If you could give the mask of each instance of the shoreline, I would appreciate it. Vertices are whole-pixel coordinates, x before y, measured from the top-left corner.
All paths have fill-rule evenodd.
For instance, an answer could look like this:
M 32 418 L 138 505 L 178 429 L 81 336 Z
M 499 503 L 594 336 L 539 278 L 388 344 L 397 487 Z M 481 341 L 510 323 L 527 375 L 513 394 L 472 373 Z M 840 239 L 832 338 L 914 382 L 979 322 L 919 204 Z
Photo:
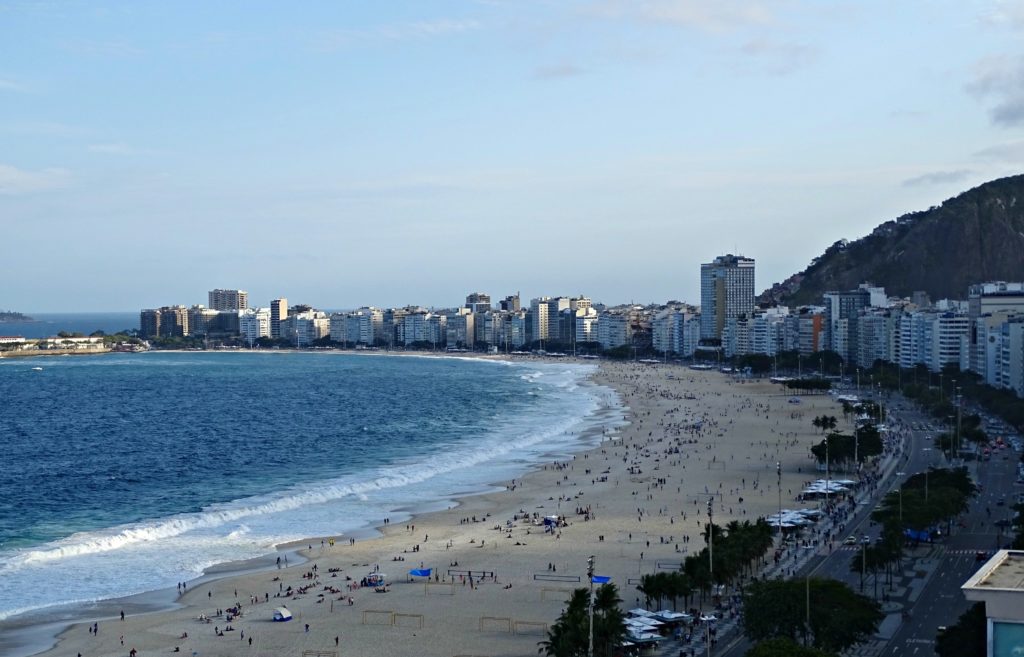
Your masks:
M 96 601 L 74 602 L 21 613 L 0 621 L 0 628 L 7 628 L 0 640 L 0 653 L 14 657 L 35 657 L 60 648 L 62 637 L 75 627 L 84 623 L 108 621 L 118 617 L 120 611 L 134 615 L 151 615 L 173 612 L 182 608 L 183 593 L 167 587 Z M 269 573 L 276 570 L 278 558 L 285 559 L 288 569 L 302 565 L 313 559 L 309 546 L 342 536 L 363 543 L 383 538 L 390 524 L 377 523 L 364 525 L 330 536 L 305 537 L 274 545 L 271 552 L 251 558 L 220 562 L 205 569 L 202 574 L 186 582 L 188 590 L 248 575 Z M 508 489 L 501 481 L 493 481 L 431 501 L 404 505 L 390 512 L 389 519 L 397 523 L 419 522 L 421 518 L 451 512 L 474 498 L 499 495 Z M 517 363 L 492 354 L 454 354 L 414 351 L 373 351 L 311 350 L 210 350 L 204 353 L 320 353 L 340 355 L 388 356 Z M 594 382 L 595 371 L 586 374 L 579 384 L 605 390 L 605 396 L 597 395 L 599 404 L 582 422 L 594 421 L 604 412 L 629 413 L 614 389 Z M 541 468 L 551 457 L 569 457 L 593 449 L 587 436 L 581 434 L 568 452 L 563 447 L 545 452 L 544 459 L 529 464 L 515 477 L 522 480 Z M 553 360 L 531 357 L 531 359 L 545 364 L 586 365 L 593 362 L 565 359 Z M 156 350 L 155 353 L 197 353 L 189 350 Z M 75 355 L 105 355 L 121 352 L 106 351 Z M 598 427 L 587 427 L 587 433 L 594 434 Z M 602 422 L 599 427 L 614 430 L 609 424 Z M 613 403 L 605 405 L 606 399 L 614 399 Z M 621 420 L 610 423 L 621 425 Z
M 774 511 L 775 491 L 758 483 L 775 481 L 775 457 L 784 462 L 786 488 L 816 476 L 806 458 L 807 438 L 816 439 L 809 422 L 813 410 L 838 408 L 829 395 L 808 400 L 801 410 L 786 405 L 789 393 L 763 381 L 737 382 L 717 372 L 697 372 L 682 366 L 602 362 L 588 381 L 615 391 L 620 404 L 616 414 L 629 420 L 611 432 L 603 428 L 592 448 L 583 441 L 564 461 L 538 462 L 506 488 L 458 498 L 447 509 L 411 514 L 409 521 L 378 526 L 375 538 L 326 549 L 316 547 L 319 538 L 289 545 L 321 568 L 315 580 L 298 579 L 289 586 L 300 586 L 311 580 L 335 589 L 345 581 L 319 578 L 326 572 L 357 580 L 367 571 L 379 568 L 395 577 L 390 595 L 379 597 L 367 589 L 341 590 L 342 596 L 286 600 L 299 623 L 269 624 L 264 617 L 280 600 L 269 595 L 274 569 L 240 573 L 226 567 L 218 578 L 192 584 L 173 609 L 131 616 L 123 627 L 118 621 L 97 620 L 107 630 L 99 637 L 85 639 L 81 620 L 66 627 L 43 655 L 71 654 L 120 655 L 125 651 L 111 634 L 122 630 L 141 655 L 163 653 L 175 646 L 228 655 L 248 655 L 306 647 L 328 649 L 339 634 L 365 654 L 390 654 L 406 645 L 422 654 L 451 656 L 461 651 L 504 656 L 535 651 L 540 635 L 495 634 L 475 629 L 481 613 L 519 621 L 550 622 L 557 614 L 572 583 L 538 581 L 546 566 L 571 579 L 584 569 L 587 552 L 598 555 L 599 571 L 612 575 L 627 608 L 633 606 L 635 577 L 658 570 L 660 563 L 678 563 L 689 551 L 689 539 L 699 538 L 700 510 L 709 493 L 716 495 L 716 524 L 732 517 L 751 520 Z M 250 652 L 242 642 L 227 643 L 194 625 L 197 614 L 211 612 L 210 603 L 225 609 L 232 600 L 242 602 L 257 618 L 235 620 L 256 643 Z M 421 559 L 452 587 L 452 596 L 424 597 L 430 590 L 408 585 L 399 574 Z M 363 626 L 358 615 L 364 610 L 388 607 L 426 623 L 425 628 Z M 555 538 L 521 517 L 535 513 L 564 515 L 567 523 Z M 458 574 L 460 568 L 495 573 L 494 580 L 468 587 Z M 279 573 L 283 583 L 310 569 L 291 564 Z M 355 612 L 334 606 L 347 597 L 355 598 Z M 259 598 L 251 607 L 238 592 Z M 686 428 L 697 419 L 704 425 L 700 431 Z M 459 565 L 445 570 L 438 559 Z M 314 627 L 308 635 L 301 630 L 307 621 Z M 798 507 L 787 492 L 787 508 Z M 381 634 L 390 638 L 377 648 Z M 421 643 L 429 635 L 430 650 Z M 174 638 L 187 631 L 189 639 Z

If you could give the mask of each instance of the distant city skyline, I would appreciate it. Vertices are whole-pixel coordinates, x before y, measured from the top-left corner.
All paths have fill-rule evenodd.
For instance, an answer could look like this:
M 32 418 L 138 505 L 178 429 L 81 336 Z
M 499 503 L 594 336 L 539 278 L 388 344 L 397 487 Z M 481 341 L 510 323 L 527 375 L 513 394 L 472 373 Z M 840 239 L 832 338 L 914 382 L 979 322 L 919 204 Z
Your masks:
M 936 204 L 984 181 L 1022 172 L 1024 149 L 1024 1 L 930 3 L 673 0 L 570 0 L 558 3 L 496 0 L 351 4 L 314 2 L 295 7 L 266 2 L 180 3 L 37 3 L 0 0 L 0 258 L 5 265 L 0 308 L 28 312 L 128 311 L 174 303 L 203 303 L 210 288 L 246 289 L 259 307 L 278 297 L 328 308 L 450 306 L 475 289 L 497 297 L 583 294 L 607 304 L 700 300 L 699 265 L 728 252 L 757 259 L 756 293 L 800 270 L 836 240 L 862 237 L 880 223 Z

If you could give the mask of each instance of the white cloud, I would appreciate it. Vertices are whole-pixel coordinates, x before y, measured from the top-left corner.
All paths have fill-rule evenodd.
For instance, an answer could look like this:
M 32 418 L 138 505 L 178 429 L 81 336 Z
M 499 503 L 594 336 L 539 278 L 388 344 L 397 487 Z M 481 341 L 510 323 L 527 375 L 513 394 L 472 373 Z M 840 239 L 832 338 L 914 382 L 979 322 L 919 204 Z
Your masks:
M 61 168 L 49 168 L 36 171 L 30 171 L 18 168 L 11 165 L 0 164 L 0 196 L 13 196 L 33 193 L 66 186 L 71 172 Z
M 726 0 L 605 0 L 592 7 L 592 13 L 609 18 L 631 18 L 712 32 L 731 31 L 738 28 L 769 25 L 776 22 L 775 3 L 766 1 L 737 2 Z
M 937 184 L 945 184 L 959 182 L 973 174 L 973 171 L 966 169 L 961 170 L 941 171 L 927 173 L 904 180 L 902 186 L 909 187 Z
M 574 77 L 583 75 L 585 71 L 579 67 L 569 63 L 558 64 L 538 67 L 534 69 L 533 76 L 536 79 L 547 80 Z
M 1020 0 L 997 0 L 991 8 L 981 15 L 982 22 L 998 27 L 1008 27 L 1012 29 L 1024 29 L 1024 3 Z
M 23 85 L 8 79 L 0 78 L 0 92 L 8 91 L 9 92 L 27 92 L 28 88 Z
M 991 99 L 994 103 L 989 111 L 992 122 L 1005 128 L 1024 124 L 1024 57 L 993 56 L 980 60 L 975 66 L 973 78 L 966 86 L 967 91 L 980 99 L 987 100 Z
M 113 143 L 101 143 L 91 144 L 87 147 L 89 151 L 95 153 L 115 155 L 134 155 L 147 153 L 147 151 L 143 151 L 132 147 L 122 142 L 115 142 Z
M 47 121 L 15 121 L 11 122 L 0 123 L 0 133 L 6 134 L 53 137 L 72 138 L 87 135 L 89 131 L 79 126 L 59 122 Z
M 383 40 L 399 41 L 413 39 L 435 38 L 447 35 L 463 33 L 479 29 L 481 25 L 478 21 L 470 19 L 440 19 L 403 23 L 356 29 L 329 30 L 321 34 L 318 43 L 319 49 L 331 51 L 361 43 Z
M 104 41 L 98 40 L 78 39 L 63 42 L 61 46 L 66 50 L 77 55 L 93 57 L 127 57 L 141 54 L 143 50 L 139 47 L 125 41 L 117 40 Z
M 988 147 L 974 153 L 974 156 L 982 159 L 1004 161 L 1019 164 L 1024 162 L 1024 140 L 1016 140 Z
M 765 72 L 775 75 L 786 75 L 812 63 L 817 59 L 819 52 L 817 48 L 796 43 L 779 42 L 762 38 L 758 38 L 748 42 L 740 48 L 740 51 Z

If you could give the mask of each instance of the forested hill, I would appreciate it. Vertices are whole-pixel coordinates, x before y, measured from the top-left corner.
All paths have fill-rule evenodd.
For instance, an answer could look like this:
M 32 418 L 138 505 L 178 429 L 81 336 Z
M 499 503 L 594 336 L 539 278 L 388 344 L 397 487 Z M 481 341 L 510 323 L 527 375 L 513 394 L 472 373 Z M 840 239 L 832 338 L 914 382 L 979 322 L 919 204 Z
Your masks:
M 818 304 L 824 291 L 852 289 L 864 281 L 884 287 L 889 295 L 905 297 L 918 290 L 926 291 L 932 299 L 966 297 L 968 284 L 993 280 L 1024 280 L 1024 174 L 988 182 L 927 210 L 908 214 L 880 225 L 869 235 L 855 241 L 841 240 L 835 243 L 805 269 L 762 293 L 758 301 L 791 305 Z
M 0 322 L 27 322 L 34 321 L 33 318 L 18 312 L 0 310 Z

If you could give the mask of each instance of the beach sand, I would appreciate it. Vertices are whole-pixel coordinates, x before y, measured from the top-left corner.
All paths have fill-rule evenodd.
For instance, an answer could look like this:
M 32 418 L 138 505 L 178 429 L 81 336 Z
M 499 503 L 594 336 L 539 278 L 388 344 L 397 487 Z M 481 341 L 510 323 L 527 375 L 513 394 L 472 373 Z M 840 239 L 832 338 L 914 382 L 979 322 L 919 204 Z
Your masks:
M 419 515 L 407 523 L 383 525 L 379 537 L 366 540 L 306 541 L 301 550 L 308 562 L 237 575 L 189 586 L 174 610 L 100 619 L 96 636 L 82 622 L 67 629 L 46 656 L 124 657 L 133 648 L 141 656 L 174 654 L 269 656 L 302 655 L 305 650 L 350 655 L 504 656 L 535 654 L 545 626 L 557 618 L 572 587 L 585 586 L 588 555 L 595 555 L 597 574 L 612 576 L 628 609 L 643 601 L 630 580 L 681 560 L 704 546 L 700 536 L 709 497 L 714 499 L 714 521 L 751 520 L 778 511 L 776 462 L 781 460 L 783 507 L 802 508 L 794 498 L 806 482 L 818 478 L 808 448 L 823 437 L 810 421 L 821 413 L 837 416 L 840 430 L 848 429 L 838 403 L 829 396 L 802 396 L 799 404 L 789 403 L 790 392 L 766 381 L 739 382 L 718 372 L 692 370 L 681 366 L 602 362 L 592 380 L 619 392 L 629 424 L 603 438 L 600 446 L 558 463 L 552 462 L 514 482 L 497 482 L 507 490 L 460 499 L 451 509 Z M 391 582 L 387 592 L 348 587 L 378 568 Z M 551 534 L 521 517 L 564 514 L 568 525 Z M 409 569 L 432 567 L 443 581 L 426 586 L 423 578 L 407 582 Z M 199 620 L 240 603 L 243 615 L 231 621 L 233 630 L 217 635 L 228 624 L 224 616 Z M 274 608 L 285 605 L 295 615 L 291 623 L 270 622 Z M 277 597 L 286 588 L 309 590 L 299 596 Z M 473 583 L 457 571 L 473 571 Z

